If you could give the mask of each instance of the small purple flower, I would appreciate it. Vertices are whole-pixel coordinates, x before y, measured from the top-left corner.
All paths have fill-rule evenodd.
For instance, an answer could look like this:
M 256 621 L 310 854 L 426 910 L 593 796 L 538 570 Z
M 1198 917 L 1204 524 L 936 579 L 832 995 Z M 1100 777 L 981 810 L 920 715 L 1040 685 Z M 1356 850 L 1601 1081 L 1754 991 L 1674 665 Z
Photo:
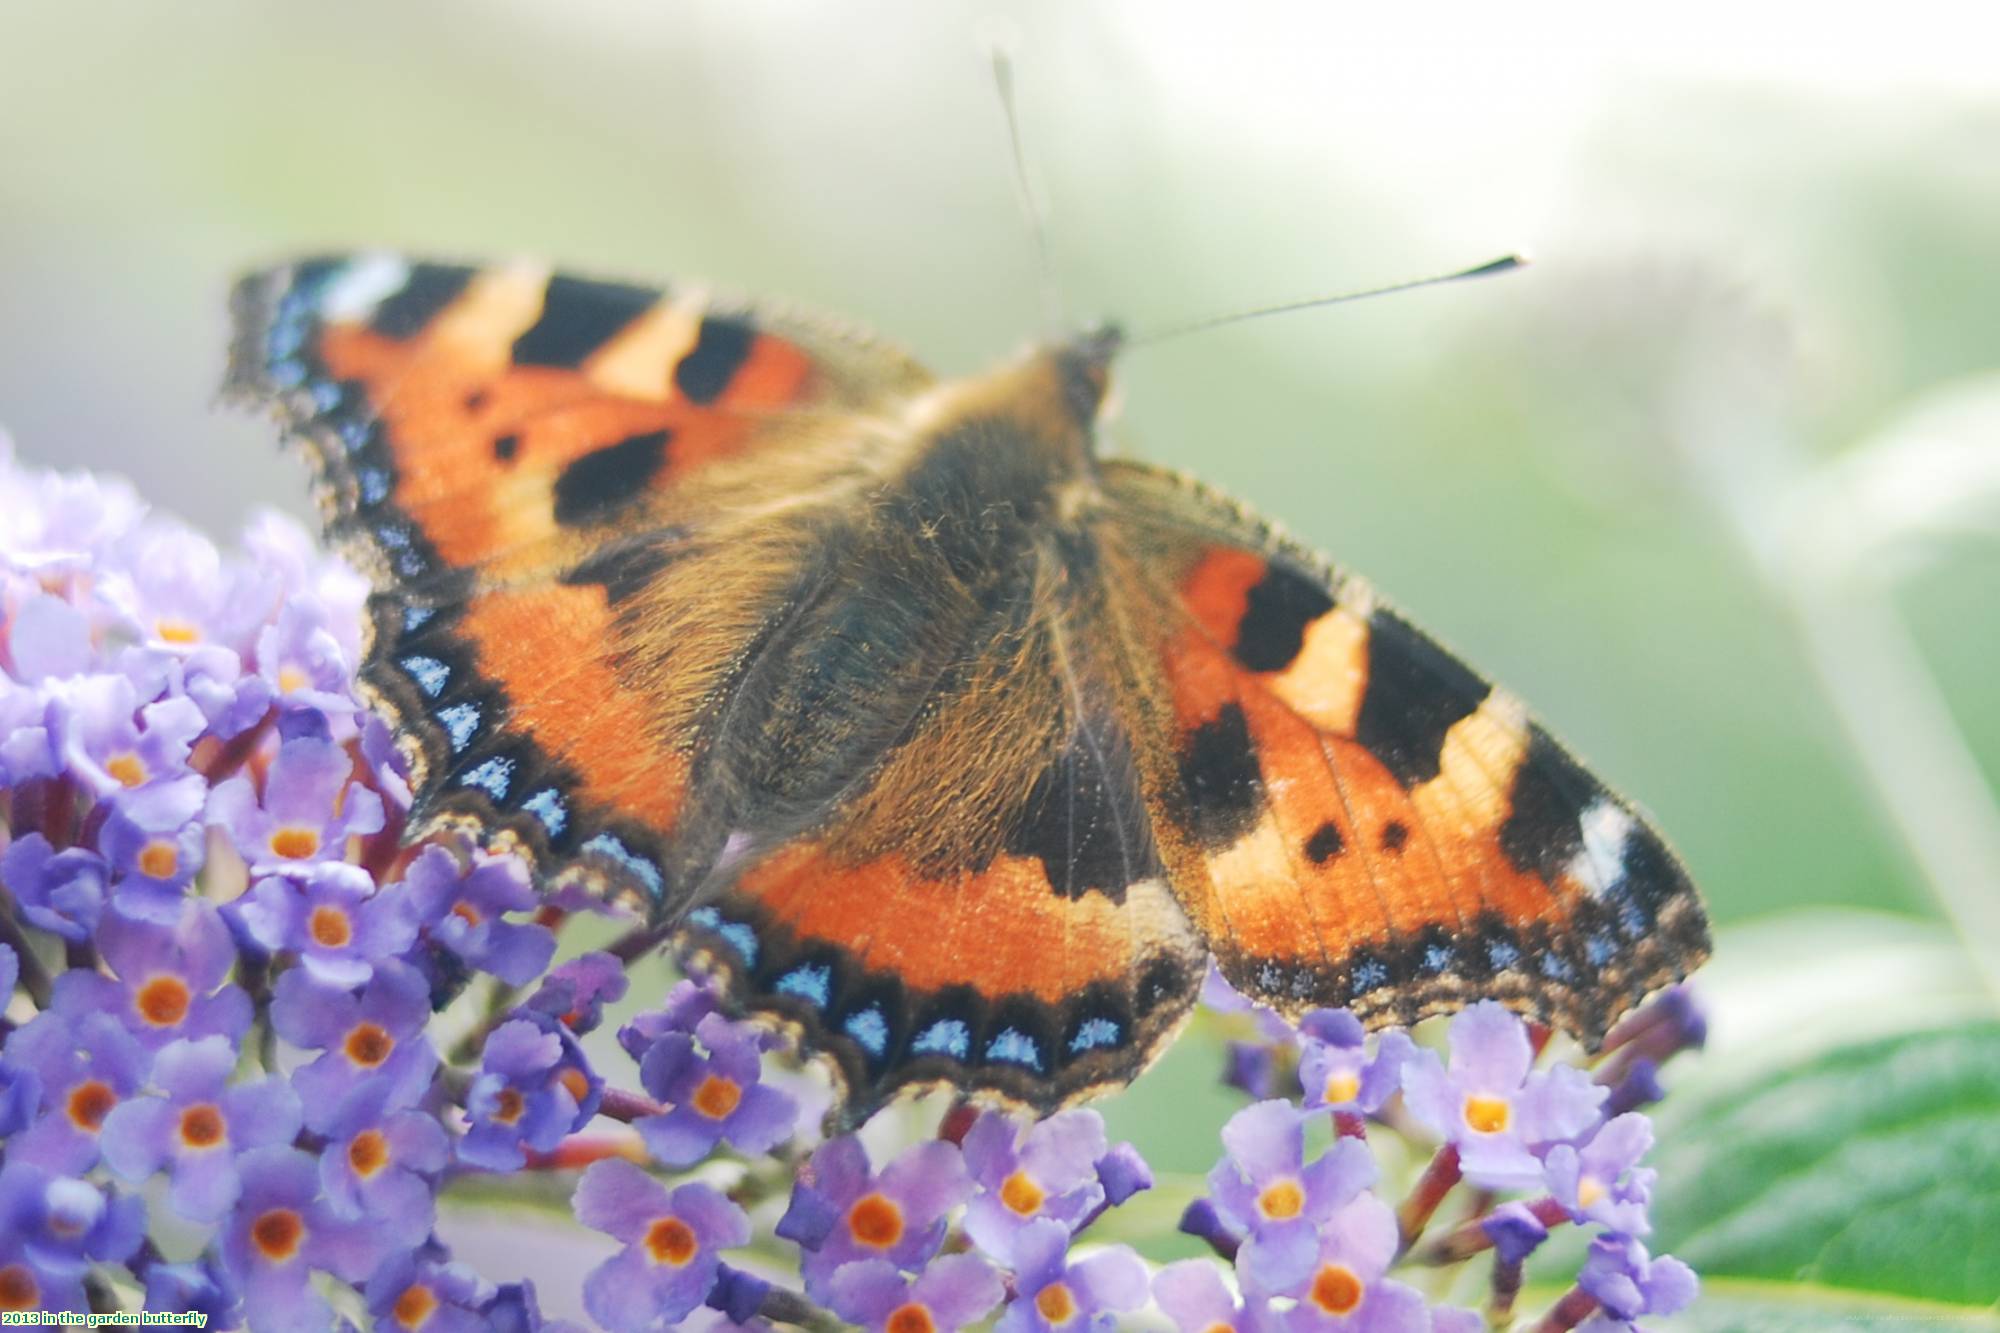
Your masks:
M 80 676 L 92 668 L 94 656 L 89 621 L 64 599 L 36 591 L 22 598 L 13 615 L 0 625 L 7 631 L 4 646 L 13 679 L 32 686 L 50 679 Z M 52 774 L 56 768 L 51 751 L 43 748 L 41 762 L 15 771 L 13 780 Z M 37 700 L 33 711 L 23 707 L 15 717 L 20 723 L 41 712 L 39 692 L 23 690 L 21 698 Z M 41 738 L 46 746 L 46 730 Z
M 1117 1208 L 1135 1194 L 1154 1188 L 1153 1171 L 1132 1143 L 1122 1142 L 1114 1145 L 1096 1161 L 1094 1168 L 1104 1193 L 1104 1206 Z
M 1296 1033 L 1292 1025 L 1272 1009 L 1249 998 L 1234 988 L 1224 976 L 1218 966 L 1211 960 L 1200 991 L 1200 1003 L 1218 1013 L 1246 1015 L 1253 1021 L 1258 1035 L 1268 1044 L 1290 1046 L 1296 1039 Z
M 310 601 L 287 601 L 274 621 L 258 631 L 255 650 L 256 668 L 268 695 L 288 707 L 313 709 L 332 717 L 353 712 L 356 706 L 350 687 L 349 659 L 341 644 L 328 627 L 326 612 Z
M 414 942 L 417 928 L 397 894 L 378 893 L 373 878 L 359 866 L 337 861 L 308 864 L 260 878 L 234 908 L 248 936 L 268 952 L 294 952 L 308 973 L 326 985 L 349 989 L 367 981 L 374 972 L 374 961 L 400 954 Z
M 236 946 L 217 908 L 203 900 L 187 900 L 172 925 L 129 918 L 116 911 L 104 917 L 95 941 L 114 978 L 75 968 L 64 973 L 54 983 L 52 1009 L 74 1017 L 100 1012 L 117 1015 L 143 1046 L 156 1050 L 173 1041 L 219 1035 L 238 1042 L 251 1023 L 252 1005 L 244 990 L 225 981 L 236 961 Z
M 746 1244 L 751 1236 L 747 1215 L 708 1184 L 693 1182 L 671 1190 L 628 1162 L 614 1159 L 593 1163 L 580 1180 L 573 1199 L 577 1220 L 620 1241 L 624 1248 L 585 1278 L 585 1305 L 592 1317 L 615 1333 L 634 1333 L 671 1326 L 702 1304 L 717 1276 L 720 1249 Z
M 208 787 L 199 775 L 189 774 L 180 778 L 157 782 L 115 798 L 97 843 L 121 878 L 114 891 L 117 908 L 127 915 L 169 927 L 179 920 L 187 886 L 206 861 L 206 829 L 201 817 Z
M 212 1255 L 204 1255 L 200 1260 L 186 1263 L 153 1263 L 145 1269 L 145 1308 L 149 1310 L 200 1313 L 208 1317 L 204 1328 L 222 1330 L 241 1326 L 240 1294 L 218 1261 Z
M 804 1265 L 809 1284 L 818 1287 L 843 1264 L 862 1259 L 881 1259 L 913 1271 L 934 1253 L 945 1235 L 945 1215 L 968 1196 L 972 1187 L 960 1149 L 945 1141 L 931 1140 L 914 1145 L 877 1174 L 871 1172 L 867 1154 L 859 1139 L 849 1134 L 825 1142 L 813 1153 L 807 1170 L 800 1173 L 788 1209 L 775 1230 L 779 1237 L 797 1242 L 806 1252 Z
M 4 1050 L 7 1063 L 31 1076 L 41 1091 L 38 1119 L 7 1142 L 7 1161 L 33 1164 L 64 1174 L 81 1174 L 99 1161 L 99 1137 L 104 1120 L 121 1101 L 139 1091 L 150 1063 L 150 1054 L 113 1016 L 94 1012 L 77 1019 L 48 1010 L 9 1035 Z
M 486 1333 L 488 1326 L 478 1310 L 485 1295 L 479 1277 L 470 1268 L 426 1252 L 407 1250 L 391 1254 L 368 1280 L 362 1293 L 377 1330 L 401 1330 L 405 1333 Z
M 73 942 L 84 941 L 96 927 L 108 892 L 109 870 L 102 856 L 86 847 L 71 847 L 58 852 L 41 833 L 21 835 L 0 854 L 0 886 L 12 895 L 26 923 Z
M 363 1281 L 389 1251 L 380 1231 L 364 1221 L 344 1223 L 330 1215 L 319 1195 L 317 1170 L 311 1157 L 290 1147 L 264 1147 L 245 1154 L 239 1161 L 242 1191 L 220 1236 L 220 1254 L 226 1273 L 241 1289 L 244 1315 L 252 1328 L 283 1333 L 323 1333 L 332 1322 L 332 1312 L 310 1283 L 312 1269 L 323 1268 L 350 1282 Z
M 353 779 L 354 763 L 345 748 L 329 740 L 300 735 L 283 743 L 271 764 L 260 801 L 248 777 L 231 778 L 216 787 L 209 797 L 208 820 L 224 827 L 243 856 L 260 873 L 275 872 L 306 861 L 343 859 L 348 838 L 380 832 L 385 822 L 381 796 Z
M 457 1147 L 462 1162 L 493 1171 L 515 1171 L 526 1161 L 526 1150 L 549 1151 L 593 1117 L 602 1095 L 602 1082 L 592 1070 L 575 1038 L 554 1019 L 531 1011 L 516 1010 L 516 1017 L 494 1029 L 483 1047 L 481 1068 L 465 1099 L 470 1126 Z
M 1286 1101 L 1267 1101 L 1238 1111 L 1223 1128 L 1222 1139 L 1228 1154 L 1209 1175 L 1210 1188 L 1221 1219 L 1246 1238 L 1237 1257 L 1247 1282 L 1265 1291 L 1285 1290 L 1298 1284 L 1313 1263 L 1317 1249 L 1316 1230 L 1375 1182 L 1378 1169 L 1365 1143 L 1342 1137 L 1309 1166 L 1305 1161 L 1304 1119 L 1296 1107 Z
M 85 1180 L 49 1173 L 29 1163 L 10 1160 L 0 1171 L 0 1309 L 86 1310 L 81 1280 L 93 1262 L 119 1263 L 131 1256 L 145 1235 L 145 1203 L 135 1196 L 110 1197 Z
M 1367 1055 L 1363 1025 L 1350 1011 L 1321 1009 L 1307 1014 L 1300 1024 L 1302 1043 L 1299 1074 L 1307 1108 L 1372 1114 L 1381 1108 L 1399 1087 L 1403 1065 L 1415 1046 L 1400 1028 L 1385 1032 L 1378 1040 L 1374 1056 Z
M 305 1107 L 307 1126 L 316 1130 L 333 1121 L 344 1098 L 366 1083 L 379 1083 L 386 1088 L 386 1104 L 398 1108 L 414 1103 L 429 1085 L 438 1057 L 424 1031 L 430 1012 L 428 984 L 415 969 L 398 961 L 377 963 L 373 978 L 356 994 L 323 986 L 301 968 L 286 971 L 275 984 L 270 1021 L 279 1036 L 295 1047 L 324 1052 L 315 1061 L 294 1071 L 291 1079 Z
M 1578 1328 L 1598 1333 L 1629 1329 L 1632 1321 L 1644 1316 L 1675 1314 L 1693 1302 L 1699 1291 L 1699 1280 L 1687 1265 L 1670 1256 L 1651 1257 L 1643 1243 L 1630 1237 L 1609 1235 L 1593 1239 L 1577 1285 L 1598 1302 L 1603 1309 Z
M 1140 1309 L 1148 1299 L 1147 1273 L 1139 1258 L 1124 1246 L 1108 1247 L 1072 1264 L 1068 1257 L 1070 1230 L 1057 1220 L 1045 1218 L 1030 1223 L 1013 1239 L 1015 1295 L 995 1325 L 995 1333 L 1063 1333 L 1068 1330 L 1112 1329 L 1117 1315 Z
M 671 1108 L 664 1114 L 635 1121 L 651 1155 L 666 1165 L 687 1166 L 703 1159 L 723 1140 L 748 1156 L 761 1155 L 789 1136 L 798 1110 L 789 1096 L 760 1082 L 761 1064 L 758 1035 L 715 1013 L 701 1019 L 693 1036 L 671 1032 L 657 1040 L 641 1062 L 640 1077 L 648 1093 Z
M 832 1310 L 850 1323 L 876 1333 L 952 1333 L 980 1320 L 1003 1300 L 1004 1286 L 997 1271 L 972 1254 L 940 1257 L 913 1280 L 884 1259 L 860 1261 L 843 1266 L 829 1281 L 828 1303 Z
M 539 901 L 524 865 L 516 856 L 480 858 L 468 873 L 462 870 L 458 858 L 441 846 L 426 847 L 407 868 L 402 890 L 428 939 L 474 968 L 496 975 L 513 986 L 525 985 L 543 972 L 555 950 L 554 934 L 540 924 L 507 922 L 505 913 L 534 909 Z
M 1642 1237 L 1651 1230 L 1647 1212 L 1657 1172 L 1637 1165 L 1653 1144 L 1653 1131 L 1647 1116 L 1629 1112 L 1606 1122 L 1582 1148 L 1560 1143 L 1548 1151 L 1543 1174 L 1549 1191 L 1577 1223 L 1594 1222 L 1613 1232 Z
M 602 1022 L 604 1005 L 622 1000 L 630 982 L 622 962 L 614 955 L 602 951 L 583 954 L 550 971 L 527 1003 L 527 1007 L 556 1016 L 569 1030 L 579 1035 L 594 1031 Z
M 141 706 L 137 690 L 127 676 L 84 676 L 52 686 L 60 749 L 70 772 L 102 799 L 165 778 L 177 778 L 187 772 L 187 755 L 208 724 L 196 703 L 183 697 L 172 697 Z
M 479 1312 L 489 1333 L 585 1333 L 580 1327 L 567 1321 L 548 1320 L 542 1314 L 533 1284 L 525 1280 L 518 1283 L 501 1284 L 481 1306 Z
M 329 1206 L 337 1216 L 349 1218 L 371 1217 L 408 1232 L 405 1243 L 413 1246 L 430 1232 L 434 1213 L 433 1192 L 435 1179 L 450 1164 L 451 1148 L 445 1129 L 431 1113 L 392 1107 L 390 1086 L 376 1081 L 356 1089 L 322 1124 L 321 1132 L 327 1141 L 319 1162 L 320 1180 Z
M 1017 1120 L 999 1112 L 982 1114 L 963 1138 L 964 1160 L 978 1189 L 966 1210 L 964 1231 L 985 1253 L 1004 1263 L 1012 1261 L 1015 1242 L 1026 1227 L 1040 1220 L 1055 1220 L 1071 1233 L 1102 1206 L 1106 1193 L 1097 1171 L 1097 1162 L 1108 1154 L 1103 1118 L 1092 1110 L 1062 1112 L 1029 1126 L 1024 1133 Z
M 1493 1244 L 1496 1256 L 1501 1264 L 1519 1265 L 1548 1238 L 1548 1228 L 1528 1205 L 1516 1201 L 1502 1204 L 1480 1221 L 1480 1228 Z
M 1153 1278 L 1153 1295 L 1161 1309 L 1173 1322 L 1180 1333 L 1213 1333 L 1224 1329 L 1240 1333 L 1262 1333 L 1277 1322 L 1265 1301 L 1255 1299 L 1243 1303 L 1230 1289 L 1217 1265 L 1205 1258 L 1166 1264 Z
M 125 1099 L 106 1116 L 99 1139 L 105 1163 L 128 1181 L 141 1182 L 164 1166 L 171 1170 L 170 1204 L 181 1217 L 200 1223 L 216 1222 L 234 1205 L 240 1186 L 235 1167 L 235 1156 L 250 1149 L 290 1143 L 302 1125 L 297 1096 L 280 1076 L 229 1087 L 237 1053 L 224 1037 L 209 1037 L 196 1041 L 175 1041 L 155 1056 L 152 1081 L 160 1093 Z
M 1523 1023 L 1496 1002 L 1484 1000 L 1451 1019 L 1449 1072 L 1433 1051 L 1417 1050 L 1403 1069 L 1405 1103 L 1417 1120 L 1458 1148 L 1466 1177 L 1478 1185 L 1502 1188 L 1528 1187 L 1539 1182 L 1542 1170 L 1538 1154 L 1554 1144 L 1580 1137 L 1595 1125 L 1608 1091 L 1573 1066 L 1561 1065 L 1531 1073 L 1534 1057 Z
M 1316 1252 L 1305 1274 L 1272 1294 L 1296 1297 L 1297 1305 L 1285 1316 L 1285 1327 L 1295 1333 L 1329 1333 L 1351 1330 L 1355 1333 L 1398 1333 L 1430 1327 L 1429 1309 L 1419 1292 L 1385 1277 L 1398 1248 L 1398 1232 L 1393 1210 L 1372 1194 L 1361 1194 L 1329 1217 L 1318 1232 Z M 1254 1285 L 1246 1273 L 1246 1287 Z
M 705 1016 L 721 1012 L 719 997 L 712 988 L 693 980 L 682 980 L 671 989 L 660 1008 L 634 1016 L 619 1029 L 617 1036 L 620 1046 L 636 1061 L 642 1060 L 657 1041 L 668 1033 L 693 1033 Z

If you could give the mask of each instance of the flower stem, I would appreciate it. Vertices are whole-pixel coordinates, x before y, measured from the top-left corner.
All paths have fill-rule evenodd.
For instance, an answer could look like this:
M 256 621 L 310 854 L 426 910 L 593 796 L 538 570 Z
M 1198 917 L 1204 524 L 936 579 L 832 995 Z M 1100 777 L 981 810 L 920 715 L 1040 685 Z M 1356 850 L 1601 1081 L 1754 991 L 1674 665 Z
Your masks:
M 1534 1327 L 1531 1333 L 1566 1333 L 1598 1310 L 1599 1303 L 1579 1287 L 1572 1287 Z
M 1421 1235 L 1443 1200 L 1462 1178 L 1459 1152 L 1455 1145 L 1447 1144 L 1438 1151 L 1413 1189 L 1397 1210 L 1400 1240 L 1398 1254 L 1406 1253 Z

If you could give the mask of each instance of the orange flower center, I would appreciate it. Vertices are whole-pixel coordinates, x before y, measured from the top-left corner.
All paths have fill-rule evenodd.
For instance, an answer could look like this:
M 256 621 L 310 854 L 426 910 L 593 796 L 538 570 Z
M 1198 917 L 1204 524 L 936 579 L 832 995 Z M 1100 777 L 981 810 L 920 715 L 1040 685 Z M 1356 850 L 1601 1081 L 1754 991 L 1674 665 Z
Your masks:
M 308 683 L 308 677 L 303 670 L 293 664 L 286 664 L 279 669 L 277 683 L 281 693 L 288 694 L 294 693 L 305 688 Z
M 213 1104 L 205 1103 L 189 1107 L 181 1114 L 179 1132 L 182 1144 L 194 1149 L 206 1149 L 221 1143 L 225 1136 L 225 1123 L 219 1108 Z
M 323 948 L 332 949 L 344 948 L 351 942 L 353 933 L 351 920 L 344 910 L 330 905 L 321 905 L 312 912 L 309 922 L 309 931 L 314 942 Z
M 1361 1280 L 1350 1268 L 1339 1264 L 1329 1264 L 1322 1267 L 1314 1278 L 1311 1290 L 1311 1301 L 1330 1314 L 1344 1315 L 1352 1312 L 1360 1303 L 1364 1290 Z
M 1295 1180 L 1281 1179 L 1266 1187 L 1258 1197 L 1258 1209 L 1269 1219 L 1281 1221 L 1297 1217 L 1302 1211 L 1305 1200 L 1302 1188 Z
M 482 923 L 483 918 L 477 909 L 468 903 L 462 901 L 451 907 L 451 913 L 461 919 L 469 926 L 476 927 Z
M 858 1243 L 878 1249 L 886 1249 L 900 1242 L 904 1232 L 904 1219 L 900 1207 L 878 1191 L 864 1196 L 851 1207 L 848 1220 L 851 1233 Z
M 357 1066 L 372 1068 L 381 1065 L 395 1049 L 395 1039 L 377 1024 L 365 1021 L 355 1025 L 348 1033 L 343 1044 L 343 1049 L 349 1060 Z
M 697 1239 L 691 1228 L 679 1218 L 669 1216 L 655 1220 L 648 1229 L 645 1239 L 645 1248 L 655 1261 L 678 1267 L 686 1265 L 695 1255 L 698 1249 Z
M 175 844 L 162 838 L 147 843 L 139 853 L 137 864 L 141 873 L 154 879 L 169 879 L 177 873 L 179 866 L 179 853 Z
M 134 993 L 134 1005 L 141 1017 L 152 1026 L 164 1028 L 177 1026 L 185 1019 L 191 1003 L 191 993 L 183 978 L 169 974 L 152 977 Z
M 912 1302 L 893 1310 L 885 1322 L 885 1333 L 936 1333 L 937 1326 L 928 1308 L 918 1303 Z
M 144 784 L 148 775 L 144 763 L 133 752 L 125 752 L 110 757 L 105 764 L 106 771 L 122 785 L 128 788 L 134 788 Z
M 1322 1100 L 1328 1103 L 1343 1103 L 1352 1101 L 1358 1096 L 1360 1089 L 1359 1078 L 1353 1071 L 1342 1070 L 1329 1074 L 1323 1089 Z
M 200 638 L 200 630 L 188 620 L 175 617 L 168 617 L 156 620 L 156 630 L 158 637 L 166 642 L 185 645 L 198 642 Z
M 1026 1217 L 1038 1214 L 1045 1200 L 1045 1193 L 1038 1184 L 1023 1171 L 1017 1169 L 1002 1182 L 1000 1197 L 1003 1204 L 1018 1215 Z
M 40 1302 L 39 1286 L 31 1270 L 21 1263 L 16 1263 L 0 1269 L 0 1310 L 13 1311 L 24 1311 L 38 1309 Z
M 1578 1196 L 1580 1207 L 1587 1209 L 1604 1199 L 1608 1191 L 1604 1182 L 1592 1175 L 1584 1175 L 1579 1179 Z
M 412 1284 L 399 1295 L 392 1308 L 392 1315 L 397 1324 L 405 1328 L 414 1329 L 421 1328 L 440 1304 L 435 1294 L 427 1287 L 420 1284 Z
M 691 1100 L 695 1108 L 704 1115 L 712 1119 L 721 1120 L 735 1110 L 741 1100 L 742 1090 L 734 1081 L 722 1076 L 711 1074 L 705 1078 L 696 1090 Z
M 320 847 L 320 835 L 318 831 L 309 827 L 285 826 L 273 831 L 268 840 L 268 846 L 274 855 L 287 859 L 303 859 L 311 857 L 317 853 Z
M 525 1108 L 524 1096 L 517 1090 L 512 1088 L 503 1088 L 498 1095 L 496 1107 L 492 1117 L 498 1123 L 511 1125 L 519 1119 Z
M 581 1106 L 589 1092 L 589 1084 L 586 1075 L 580 1070 L 574 1067 L 566 1067 L 557 1074 L 557 1081 L 570 1095 L 573 1101 Z
M 251 1225 L 250 1234 L 253 1243 L 264 1258 L 271 1263 L 283 1263 L 294 1257 L 301 1247 L 306 1231 L 302 1218 L 295 1210 L 287 1208 L 273 1208 L 259 1215 Z
M 389 1153 L 385 1137 L 378 1129 L 368 1129 L 356 1135 L 349 1143 L 347 1153 L 349 1165 L 359 1177 L 366 1179 L 371 1177 L 389 1162 Z
M 1073 1294 L 1065 1283 L 1055 1282 L 1043 1288 L 1034 1299 L 1035 1307 L 1045 1320 L 1053 1325 L 1061 1325 L 1074 1318 L 1077 1312 L 1077 1305 Z
M 1484 1094 L 1472 1094 L 1465 1099 L 1463 1115 L 1466 1123 L 1475 1132 L 1490 1134 L 1503 1132 L 1511 1122 L 1512 1107 L 1508 1099 Z
M 118 1103 L 118 1096 L 108 1084 L 99 1079 L 88 1079 L 74 1086 L 66 1100 L 66 1112 L 73 1125 L 87 1133 L 96 1133 L 104 1118 Z

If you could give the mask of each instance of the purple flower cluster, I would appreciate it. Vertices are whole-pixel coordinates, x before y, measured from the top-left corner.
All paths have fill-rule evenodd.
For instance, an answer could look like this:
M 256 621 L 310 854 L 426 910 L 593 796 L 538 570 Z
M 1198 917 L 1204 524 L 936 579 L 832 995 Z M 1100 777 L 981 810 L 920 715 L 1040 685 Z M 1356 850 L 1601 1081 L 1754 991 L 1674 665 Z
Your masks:
M 1646 1115 L 1618 1108 L 1651 1098 L 1654 1061 L 1702 1039 L 1699 1017 L 1677 989 L 1614 1032 L 1595 1071 L 1560 1061 L 1537 1067 L 1543 1033 L 1488 1000 L 1451 1019 L 1445 1057 L 1392 1029 L 1370 1044 L 1352 1014 L 1319 1010 L 1301 1021 L 1295 1037 L 1264 1027 L 1265 1065 L 1296 1068 L 1300 1096 L 1260 1101 L 1235 1115 L 1222 1132 L 1226 1155 L 1209 1177 L 1209 1195 L 1187 1208 L 1181 1226 L 1233 1262 L 1240 1296 L 1201 1260 L 1167 1266 L 1155 1281 L 1155 1297 L 1183 1329 L 1448 1330 L 1508 1326 L 1528 1258 L 1562 1222 L 1599 1228 L 1575 1289 L 1538 1328 L 1631 1329 L 1639 1316 L 1674 1313 L 1694 1298 L 1695 1276 L 1675 1259 L 1649 1257 L 1643 1245 L 1654 1172 L 1638 1164 L 1653 1142 Z M 1454 1266 L 1491 1251 L 1493 1293 L 1484 1316 L 1451 1307 L 1431 1308 L 1414 1287 L 1390 1275 L 1395 1269 Z M 1398 1206 L 1389 1203 L 1371 1137 L 1396 1133 L 1440 1145 Z M 1475 1215 L 1441 1238 L 1427 1238 L 1426 1230 L 1443 1201 L 1462 1182 L 1475 1190 Z M 1331 1146 L 1315 1156 L 1307 1150 L 1309 1128 L 1330 1118 Z M 1238 1053 L 1224 1079 L 1235 1084 L 1244 1059 Z M 1219 997 L 1224 1011 L 1248 1008 L 1240 998 Z M 1650 1094 L 1634 1099 L 1635 1078 Z
M 1225 1079 L 1256 1098 L 1221 1131 L 1225 1154 L 1182 1223 L 1221 1255 L 1152 1268 L 1098 1223 L 1154 1181 L 1145 1160 L 1086 1110 L 1030 1122 L 958 1105 L 934 1135 L 894 1137 L 903 1115 L 822 1142 L 815 1130 L 829 1095 L 761 1028 L 729 1018 L 706 985 L 684 980 L 655 1007 L 616 1015 L 615 1045 L 632 1063 L 608 1079 L 593 1034 L 626 995 L 628 965 L 658 942 L 642 925 L 598 952 L 562 951 L 559 930 L 598 905 L 572 894 L 541 897 L 522 864 L 443 839 L 401 847 L 409 791 L 387 729 L 353 694 L 364 584 L 284 521 L 259 520 L 233 558 L 106 481 L 26 472 L 0 451 L 0 1067 L 0 1309 L 202 1311 L 210 1327 L 326 1333 L 345 1328 L 569 1333 L 580 1326 L 545 1317 L 529 1282 L 494 1283 L 437 1236 L 439 1195 L 464 1180 L 562 1180 L 579 1223 L 606 1236 L 604 1260 L 582 1280 L 582 1312 L 613 1333 L 841 1322 L 888 1333 L 1105 1329 L 1153 1303 L 1183 1330 L 1469 1330 L 1483 1321 L 1419 1296 L 1409 1269 L 1492 1260 L 1494 1326 L 1506 1324 L 1529 1257 L 1563 1223 L 1593 1229 L 1587 1261 L 1545 1327 L 1621 1328 L 1692 1299 L 1694 1275 L 1643 1247 L 1653 1175 L 1644 1165 L 1657 1064 L 1699 1038 L 1699 1018 L 1678 991 L 1633 1022 L 1594 1071 L 1541 1060 L 1536 1033 L 1492 1004 L 1452 1021 L 1447 1057 L 1333 1011 L 1289 1025 L 1211 980 L 1205 998 L 1238 1028 Z M 1439 1145 L 1418 1179 L 1392 1190 L 1375 1141 L 1396 1133 Z M 1429 1221 L 1461 1182 L 1473 1193 L 1470 1219 L 1437 1236 Z M 731 1262 L 757 1238 L 758 1271 Z

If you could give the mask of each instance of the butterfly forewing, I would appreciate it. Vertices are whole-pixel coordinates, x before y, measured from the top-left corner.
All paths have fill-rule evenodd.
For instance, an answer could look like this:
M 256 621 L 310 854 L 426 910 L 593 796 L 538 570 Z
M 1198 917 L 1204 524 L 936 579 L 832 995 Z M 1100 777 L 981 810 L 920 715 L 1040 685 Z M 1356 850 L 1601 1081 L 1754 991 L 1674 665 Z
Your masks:
M 1373 1020 L 1406 1022 L 1490 995 L 1593 1041 L 1637 998 L 1681 976 L 1707 954 L 1706 924 L 1691 883 L 1650 823 L 1573 760 L 1511 695 L 1487 683 L 1350 577 L 1341 577 L 1234 504 L 1180 476 L 1130 463 L 1107 463 L 1103 476 L 1121 559 L 1112 586 L 1130 600 L 1136 651 L 1159 672 L 1153 705 L 1158 805 L 1175 886 L 1233 984 L 1291 1013 L 1314 1005 L 1349 1006 Z
M 923 389 L 930 377 L 892 348 L 824 326 L 711 301 L 697 290 L 668 290 L 566 277 L 529 263 L 477 268 L 365 253 L 309 260 L 248 277 L 238 287 L 230 391 L 271 403 L 315 458 L 329 533 L 375 580 L 365 685 L 395 721 L 413 767 L 417 828 L 441 821 L 471 824 L 565 872 L 662 901 L 675 893 L 666 853 L 679 832 L 707 694 L 784 615 L 794 559 L 783 524 L 722 521 L 767 495 L 838 494 L 841 478 L 859 475 L 881 435 L 850 425 Z M 643 651 L 665 634 L 679 655 Z

